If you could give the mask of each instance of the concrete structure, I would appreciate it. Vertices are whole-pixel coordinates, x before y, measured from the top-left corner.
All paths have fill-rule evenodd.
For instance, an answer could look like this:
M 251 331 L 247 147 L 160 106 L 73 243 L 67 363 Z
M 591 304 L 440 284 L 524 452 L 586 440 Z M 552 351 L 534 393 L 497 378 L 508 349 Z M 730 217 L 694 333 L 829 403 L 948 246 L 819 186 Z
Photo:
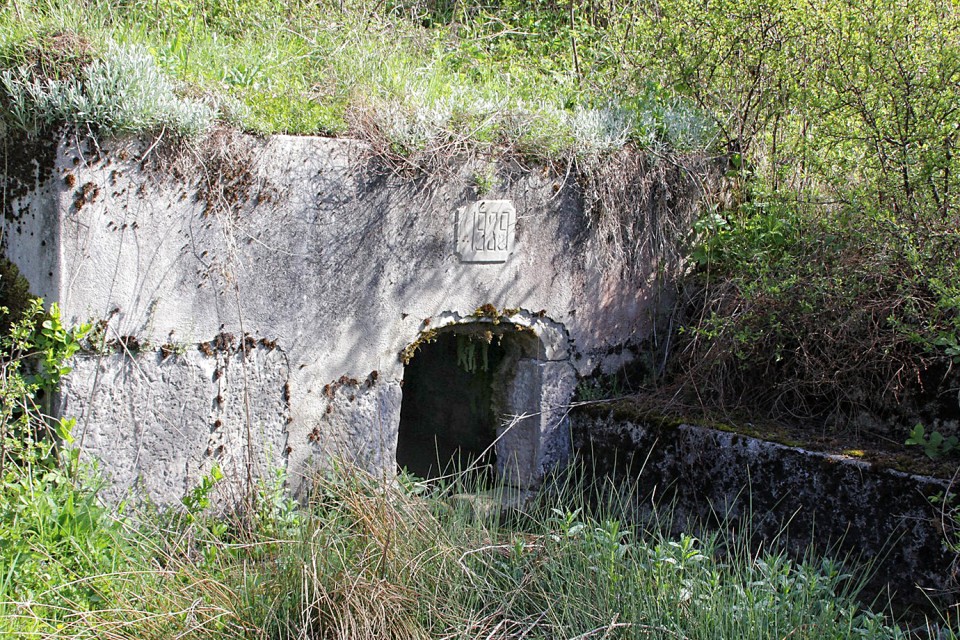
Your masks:
M 498 183 L 490 193 L 477 194 L 475 175 L 489 175 L 487 161 L 463 160 L 408 176 L 396 175 L 358 142 L 276 136 L 265 140 L 221 132 L 195 148 L 166 149 L 152 143 L 78 140 L 6 142 L 1 227 L 4 254 L 18 266 L 35 293 L 60 304 L 67 322 L 93 321 L 97 328 L 61 391 L 60 412 L 77 417 L 76 443 L 100 462 L 113 498 L 135 491 L 160 504 L 175 503 L 218 463 L 227 476 L 217 487 L 225 504 L 241 500 L 257 479 L 283 470 L 293 491 L 308 489 L 311 473 L 339 458 L 392 477 L 398 462 L 420 474 L 441 474 L 448 462 L 490 467 L 499 479 L 522 490 L 536 485 L 576 447 L 597 472 L 638 481 L 638 518 L 652 500 L 671 504 L 678 528 L 741 517 L 750 504 L 756 535 L 789 542 L 800 551 L 813 537 L 869 557 L 884 558 L 876 583 L 914 582 L 922 587 L 948 588 L 951 560 L 926 497 L 946 488 L 946 483 L 873 468 L 864 463 L 687 426 L 664 430 L 604 415 L 570 414 L 568 404 L 580 376 L 618 368 L 633 357 L 630 347 L 650 335 L 658 307 L 654 260 L 632 267 L 610 257 L 609 229 L 583 212 L 575 180 L 544 169 L 497 165 Z M 700 194 L 682 180 L 649 204 L 688 217 Z M 904 588 L 908 601 L 921 592 Z
M 570 450 L 566 408 L 579 376 L 621 362 L 626 347 L 649 335 L 656 307 L 655 266 L 631 270 L 604 257 L 607 243 L 582 211 L 574 180 L 543 169 L 500 165 L 493 193 L 477 194 L 475 175 L 487 162 L 454 161 L 426 175 L 397 176 L 358 142 L 279 136 L 263 139 L 220 132 L 196 148 L 166 149 L 136 140 L 106 143 L 71 138 L 27 152 L 5 177 L 4 250 L 41 297 L 60 304 L 68 322 L 94 321 L 98 329 L 63 389 L 61 412 L 78 417 L 77 443 L 100 461 L 115 496 L 137 487 L 157 503 L 176 501 L 218 462 L 230 480 L 221 490 L 241 494 L 257 476 L 283 468 L 295 489 L 317 468 L 340 456 L 384 475 L 394 473 L 402 413 L 418 392 L 404 385 L 405 366 L 435 349 L 459 349 L 466 374 L 490 373 L 490 362 L 466 358 L 486 355 L 496 359 L 496 383 L 436 384 L 419 397 L 438 396 L 446 407 L 486 403 L 480 415 L 494 415 L 493 435 L 462 437 L 495 450 L 498 475 L 515 486 L 531 487 Z M 406 450 L 444 435 L 436 424 Z
M 693 425 L 654 426 L 617 409 L 605 411 L 596 407 L 571 413 L 574 446 L 588 467 L 599 476 L 616 479 L 608 485 L 634 490 L 630 497 L 636 519 L 670 523 L 672 531 L 699 534 L 720 530 L 733 539 L 748 532 L 754 548 L 785 549 L 796 558 L 804 558 L 811 551 L 848 563 L 848 569 L 870 566 L 869 580 L 863 598 L 927 609 L 935 616 L 956 602 L 956 552 L 947 546 L 939 508 L 930 502 L 930 497 L 952 493 L 951 481 L 910 474 L 876 465 L 850 456 L 822 453 Z

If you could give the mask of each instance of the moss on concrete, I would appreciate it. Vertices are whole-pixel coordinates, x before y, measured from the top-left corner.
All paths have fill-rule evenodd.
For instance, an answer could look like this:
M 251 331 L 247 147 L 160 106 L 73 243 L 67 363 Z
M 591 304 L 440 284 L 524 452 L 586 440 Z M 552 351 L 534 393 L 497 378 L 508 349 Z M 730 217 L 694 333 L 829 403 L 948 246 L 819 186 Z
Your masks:
M 35 297 L 30 292 L 29 282 L 21 275 L 17 266 L 4 257 L 0 257 L 0 307 L 7 308 L 7 313 L 0 315 L 0 332 L 5 335 L 12 324 L 21 318 L 31 302 Z

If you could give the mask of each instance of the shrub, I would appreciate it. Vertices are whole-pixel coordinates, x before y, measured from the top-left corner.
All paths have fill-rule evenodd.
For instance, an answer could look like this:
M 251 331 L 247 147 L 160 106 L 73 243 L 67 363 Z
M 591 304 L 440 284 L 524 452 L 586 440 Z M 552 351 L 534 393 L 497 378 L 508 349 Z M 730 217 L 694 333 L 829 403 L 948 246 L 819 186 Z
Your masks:
M 960 119 L 955 109 L 960 71 L 960 16 L 949 3 L 932 0 L 862 7 L 843 0 L 802 8 L 791 2 L 728 0 L 715 4 L 674 3 L 650 19 L 647 28 L 662 36 L 655 50 L 670 60 L 675 85 L 714 115 L 730 153 L 735 200 L 728 209 L 708 212 L 694 230 L 697 271 L 685 284 L 685 319 L 674 371 L 678 383 L 698 390 L 703 403 L 790 419 L 832 419 L 838 425 L 865 411 L 882 420 L 900 421 L 894 439 L 901 442 L 915 420 L 951 419 L 960 413 L 948 395 L 960 329 L 960 245 L 956 236 L 959 158 L 953 150 Z
M 88 578 L 99 573 L 118 570 L 124 547 L 121 529 L 97 501 L 94 480 L 78 485 L 74 476 L 79 472 L 77 451 L 60 449 L 71 440 L 72 420 L 50 418 L 43 408 L 62 377 L 70 371 L 65 362 L 75 353 L 88 326 L 67 330 L 61 324 L 56 304 L 45 314 L 40 301 L 36 299 L 0 340 L 0 477 L 0 611 L 0 631 L 49 630 L 45 619 L 58 617 L 62 607 L 79 612 L 101 605 L 106 599 L 99 585 Z
M 41 128 L 63 123 L 86 126 L 108 133 L 151 131 L 167 128 L 181 135 L 190 136 L 198 134 L 210 127 L 216 112 L 203 102 L 178 97 L 171 82 L 160 72 L 152 56 L 141 48 L 111 43 L 101 57 L 94 59 L 77 70 L 76 74 L 60 78 L 40 76 L 33 67 L 20 66 L 0 71 L 0 79 L 8 108 L 7 118 L 10 125 L 23 131 L 36 132 Z

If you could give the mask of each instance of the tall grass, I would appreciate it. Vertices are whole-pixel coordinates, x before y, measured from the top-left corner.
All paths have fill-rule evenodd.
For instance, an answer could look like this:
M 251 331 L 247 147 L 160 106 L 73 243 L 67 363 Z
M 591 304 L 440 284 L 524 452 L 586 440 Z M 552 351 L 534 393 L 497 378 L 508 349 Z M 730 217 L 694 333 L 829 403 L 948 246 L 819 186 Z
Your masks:
M 828 561 L 795 562 L 774 551 L 758 552 L 722 534 L 702 540 L 686 534 L 672 539 L 660 530 L 627 524 L 618 500 L 588 501 L 589 492 L 571 475 L 558 487 L 535 494 L 521 510 L 477 509 L 475 500 L 458 500 L 452 495 L 470 486 L 427 486 L 405 478 L 387 484 L 350 467 L 318 479 L 308 504 L 295 506 L 275 491 L 266 493 L 258 514 L 235 519 L 202 512 L 129 513 L 103 526 L 122 527 L 126 541 L 115 549 L 123 564 L 110 571 L 80 575 L 70 584 L 55 584 L 31 599 L 1 604 L 3 630 L 49 637 L 146 638 L 685 638 L 903 638 L 906 633 L 855 602 L 859 581 L 838 564 Z

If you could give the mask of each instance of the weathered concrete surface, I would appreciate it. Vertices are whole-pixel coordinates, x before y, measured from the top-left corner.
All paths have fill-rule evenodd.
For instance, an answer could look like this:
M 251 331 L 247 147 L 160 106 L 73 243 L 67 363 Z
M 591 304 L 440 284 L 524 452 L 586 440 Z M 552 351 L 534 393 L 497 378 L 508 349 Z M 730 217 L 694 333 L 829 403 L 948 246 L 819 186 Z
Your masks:
M 543 346 L 536 359 L 550 365 L 536 428 L 541 432 L 531 473 L 516 481 L 530 484 L 569 449 L 562 407 L 574 390 L 575 374 L 593 371 L 613 348 L 647 336 L 659 291 L 652 281 L 656 265 L 641 273 L 629 272 L 605 259 L 595 229 L 581 212 L 575 186 L 543 169 L 500 167 L 500 182 L 483 199 L 511 201 L 517 216 L 510 249 L 501 262 L 463 262 L 456 252 L 456 212 L 478 201 L 471 163 L 453 163 L 433 178 L 398 177 L 369 158 L 369 149 L 358 142 L 279 136 L 264 139 L 222 133 L 192 149 L 164 150 L 149 143 L 64 140 L 57 147 L 53 169 L 33 172 L 33 188 L 17 187 L 2 223 L 5 250 L 39 295 L 60 303 L 68 322 L 104 320 L 107 340 L 121 344 L 133 339 L 143 348 L 137 358 L 84 356 L 65 391 L 66 408 L 84 427 L 83 447 L 98 456 L 117 487 L 128 488 L 141 478 L 156 501 L 172 501 L 208 467 L 206 434 L 213 418 L 209 355 L 153 363 L 160 348 L 196 351 L 206 344 L 219 359 L 216 336 L 229 335 L 275 345 L 284 355 L 283 364 L 266 359 L 247 362 L 245 375 L 263 385 L 253 395 L 285 398 L 284 404 L 220 416 L 233 458 L 247 459 L 235 434 L 264 429 L 263 464 L 287 464 L 294 486 L 309 476 L 316 464 L 335 454 L 362 461 L 369 468 L 392 474 L 404 370 L 398 354 L 435 326 L 504 320 L 532 330 Z M 474 313 L 484 304 L 511 311 L 497 319 Z M 240 399 L 231 394 L 224 402 L 238 408 Z M 168 448 L 182 440 L 184 451 Z M 339 383 L 335 399 L 327 394 Z
M 402 395 L 400 381 L 385 381 L 368 376 L 366 380 L 348 379 L 344 376 L 341 380 L 324 386 L 322 393 L 324 405 L 323 412 L 312 421 L 313 427 L 307 437 L 310 446 L 309 468 L 321 468 L 333 458 L 358 465 L 362 468 L 392 473 L 395 462 L 394 458 L 397 444 L 397 431 Z
M 541 395 L 530 391 L 542 388 L 543 382 L 541 363 L 531 358 L 523 358 L 518 361 L 511 380 L 506 380 L 507 386 L 504 401 L 504 413 L 514 416 L 498 434 L 498 438 L 506 455 L 498 456 L 498 464 L 501 476 L 509 479 L 510 484 L 523 487 L 531 484 L 536 475 L 537 464 L 540 457 L 541 434 L 539 416 L 541 412 Z
M 65 413 L 80 416 L 74 436 L 82 450 L 100 460 L 111 482 L 104 492 L 108 498 L 120 498 L 132 487 L 151 500 L 162 504 L 183 495 L 218 463 L 226 479 L 216 487 L 223 503 L 234 503 L 244 496 L 248 477 L 257 478 L 285 465 L 289 407 L 283 391 L 288 377 L 288 365 L 282 351 L 258 345 L 248 349 L 230 348 L 205 355 L 194 348 L 181 354 L 141 353 L 108 353 L 76 359 L 74 372 L 66 378 L 62 391 Z
M 946 492 L 949 482 L 886 469 L 853 458 L 790 447 L 736 434 L 688 425 L 658 428 L 633 421 L 578 412 L 571 417 L 575 450 L 597 474 L 635 483 L 638 517 L 651 514 L 651 504 L 668 507 L 674 530 L 687 532 L 724 525 L 741 526 L 745 519 L 758 542 L 784 544 L 799 556 L 812 546 L 839 559 L 849 555 L 862 567 L 866 561 L 876 562 L 876 576 L 871 585 L 874 595 L 887 588 L 899 602 L 926 605 L 943 602 L 955 585 L 952 575 L 954 556 L 946 547 L 938 513 L 927 498 Z

